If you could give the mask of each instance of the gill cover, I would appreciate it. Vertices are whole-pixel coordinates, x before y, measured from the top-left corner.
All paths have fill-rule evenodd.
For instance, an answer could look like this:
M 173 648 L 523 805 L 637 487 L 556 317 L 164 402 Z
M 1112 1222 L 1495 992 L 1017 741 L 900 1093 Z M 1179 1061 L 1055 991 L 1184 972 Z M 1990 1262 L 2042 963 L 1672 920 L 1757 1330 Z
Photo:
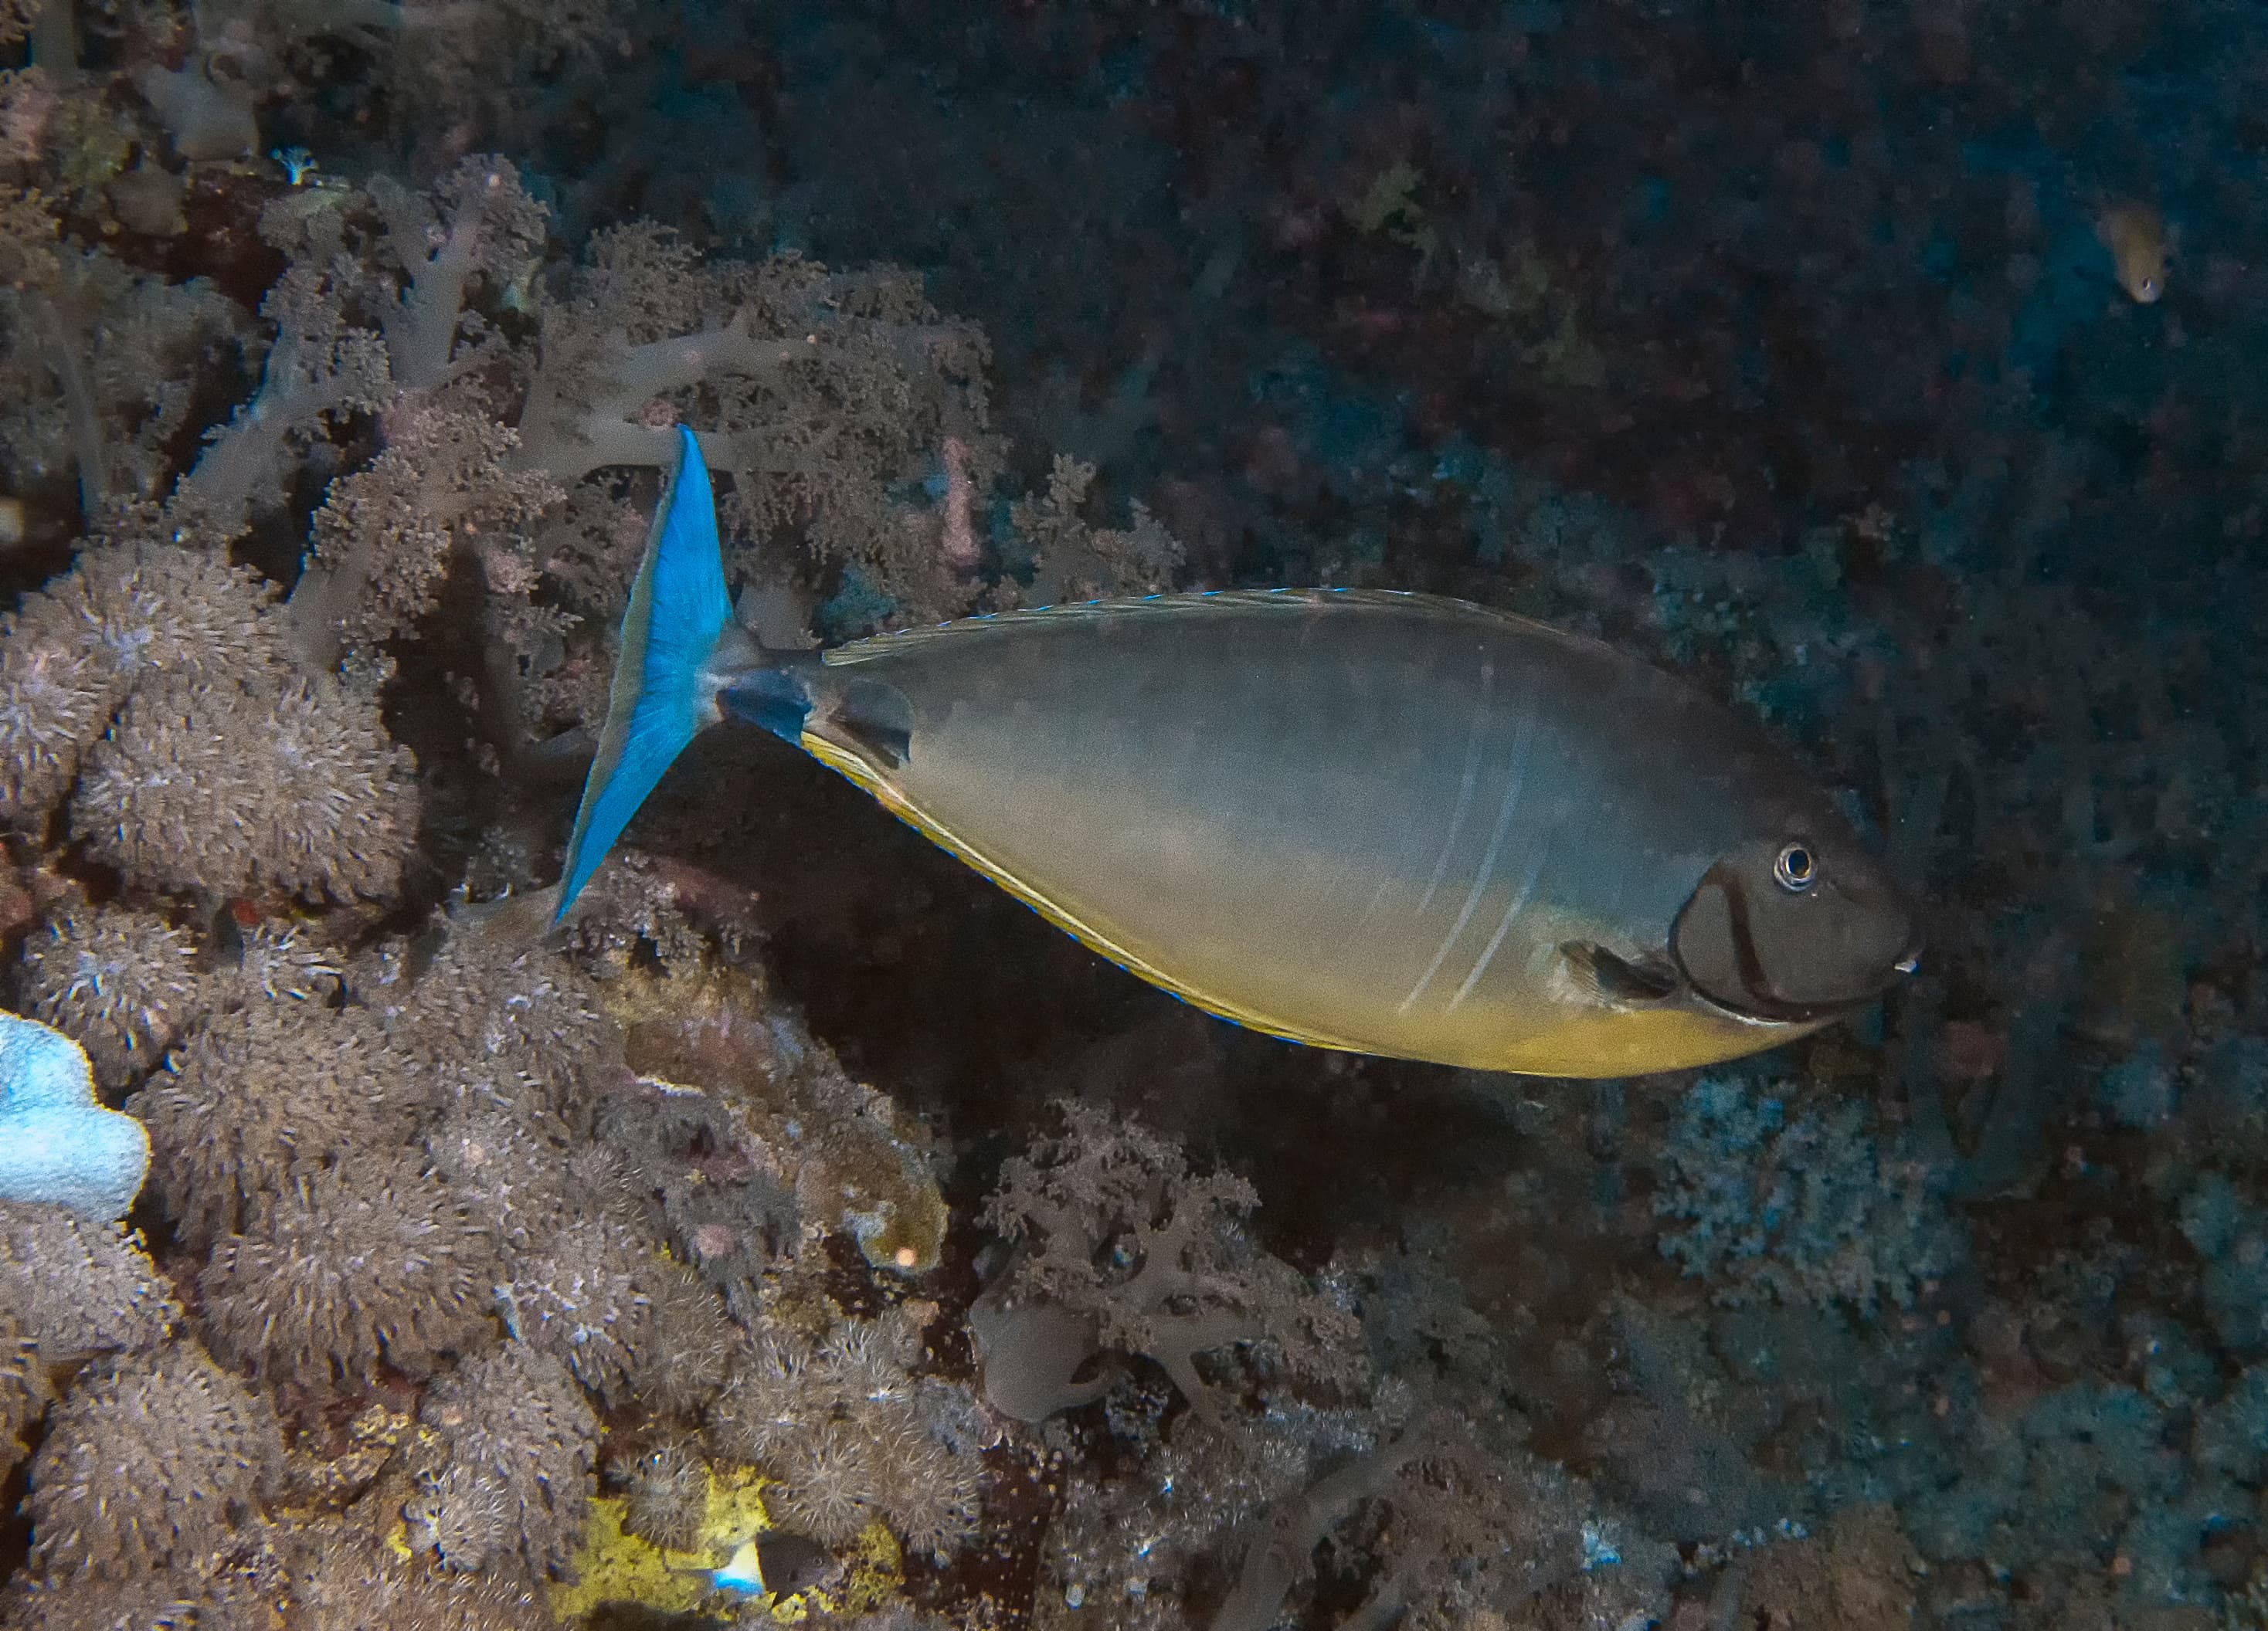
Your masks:
M 559 922 L 629 821 L 676 757 L 714 717 L 715 681 L 705 672 L 720 641 L 735 626 L 725 587 L 710 478 L 694 436 L 681 425 L 680 460 L 661 498 L 624 615 L 608 712 L 568 847 L 555 923 Z
M 1695 990 L 1720 1008 L 1750 1018 L 1790 1024 L 1821 1018 L 1871 1000 L 1911 966 L 1919 947 L 1913 911 L 1895 883 L 1855 844 L 1830 840 L 1755 840 L 1719 859 L 1705 875 L 1676 919 L 1672 936 L 1673 956 Z M 1800 875 L 1790 877 L 1784 859 L 1793 849 L 1806 857 Z

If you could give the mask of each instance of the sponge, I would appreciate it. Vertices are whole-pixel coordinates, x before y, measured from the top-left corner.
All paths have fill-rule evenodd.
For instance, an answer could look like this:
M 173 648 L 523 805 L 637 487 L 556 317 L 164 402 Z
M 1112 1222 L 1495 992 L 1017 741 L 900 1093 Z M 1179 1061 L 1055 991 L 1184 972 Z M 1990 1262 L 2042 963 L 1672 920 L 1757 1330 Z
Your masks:
M 0 1200 L 62 1204 L 95 1222 L 115 1221 L 129 1209 L 141 1187 L 151 1159 L 148 1135 L 138 1120 L 98 1104 L 88 1056 L 76 1041 L 42 1024 L 0 1010 Z

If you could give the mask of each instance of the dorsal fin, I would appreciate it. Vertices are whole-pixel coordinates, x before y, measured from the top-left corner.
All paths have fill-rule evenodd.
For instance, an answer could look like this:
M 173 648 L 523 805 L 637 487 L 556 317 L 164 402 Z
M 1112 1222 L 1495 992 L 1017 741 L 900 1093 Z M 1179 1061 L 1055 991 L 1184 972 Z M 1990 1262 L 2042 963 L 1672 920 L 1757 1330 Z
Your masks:
M 1309 589 L 1239 589 L 1109 599 L 982 614 L 866 636 L 824 652 L 823 660 L 829 666 L 854 664 L 920 645 L 1024 624 L 1094 621 L 1105 619 L 1190 617 L 1260 609 L 1289 614 L 1341 606 L 1372 607 L 1466 621 L 1498 628 L 1508 627 L 1579 643 L 1595 643 L 1584 637 L 1474 602 L 1423 592 L 1361 588 L 1313 588 Z

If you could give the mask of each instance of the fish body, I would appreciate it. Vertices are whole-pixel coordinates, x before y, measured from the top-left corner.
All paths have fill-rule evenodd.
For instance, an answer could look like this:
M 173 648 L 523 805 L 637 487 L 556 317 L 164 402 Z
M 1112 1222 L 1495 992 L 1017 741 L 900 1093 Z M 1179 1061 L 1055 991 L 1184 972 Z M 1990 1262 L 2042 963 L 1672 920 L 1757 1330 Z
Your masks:
M 2130 298 L 2139 304 L 2155 304 L 2165 292 L 2169 253 L 2166 227 L 2157 210 L 2146 204 L 2123 201 L 2105 207 L 2098 223 L 2098 236 L 2111 256 L 2115 279 Z
M 836 1569 L 836 1559 L 825 1547 L 805 1537 L 772 1529 L 740 1543 L 724 1567 L 696 1572 L 707 1575 L 715 1590 L 742 1597 L 791 1596 L 823 1582 Z
M 742 717 L 795 742 L 949 850 L 1120 965 L 1220 1016 L 1302 1043 L 1495 1070 L 1611 1077 L 1743 1055 L 1810 1030 L 1877 995 L 1915 951 L 1912 911 L 1829 803 L 1759 731 L 1689 687 L 1603 644 L 1462 601 L 1391 592 L 1277 591 L 1165 596 L 1003 614 L 878 636 L 813 657 L 766 654 L 711 611 L 716 648 L 696 688 L 698 717 Z M 568 893 L 596 862 L 579 822 Z M 682 473 L 664 510 L 687 497 Z

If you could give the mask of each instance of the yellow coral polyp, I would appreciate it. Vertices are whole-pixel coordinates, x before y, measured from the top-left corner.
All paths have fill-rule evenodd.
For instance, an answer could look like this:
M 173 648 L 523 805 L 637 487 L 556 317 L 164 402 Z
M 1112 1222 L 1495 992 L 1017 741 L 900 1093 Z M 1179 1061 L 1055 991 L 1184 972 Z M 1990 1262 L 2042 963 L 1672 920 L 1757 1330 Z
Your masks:
M 715 1586 L 714 1576 L 744 1543 L 772 1526 L 761 1496 L 768 1480 L 755 1467 L 711 1469 L 701 1524 L 694 1545 L 685 1551 L 659 1547 L 626 1530 L 624 1500 L 602 1497 L 590 1501 L 588 1524 L 575 1561 L 576 1580 L 552 1586 L 549 1604 L 561 1623 L 576 1623 L 605 1603 L 632 1603 L 660 1613 L 695 1613 L 728 1593 Z M 853 1541 L 840 1589 L 741 1598 L 742 1608 L 752 1607 L 783 1626 L 799 1624 L 814 1610 L 826 1613 L 864 1613 L 891 1601 L 903 1582 L 902 1559 L 895 1539 L 877 1521 Z

